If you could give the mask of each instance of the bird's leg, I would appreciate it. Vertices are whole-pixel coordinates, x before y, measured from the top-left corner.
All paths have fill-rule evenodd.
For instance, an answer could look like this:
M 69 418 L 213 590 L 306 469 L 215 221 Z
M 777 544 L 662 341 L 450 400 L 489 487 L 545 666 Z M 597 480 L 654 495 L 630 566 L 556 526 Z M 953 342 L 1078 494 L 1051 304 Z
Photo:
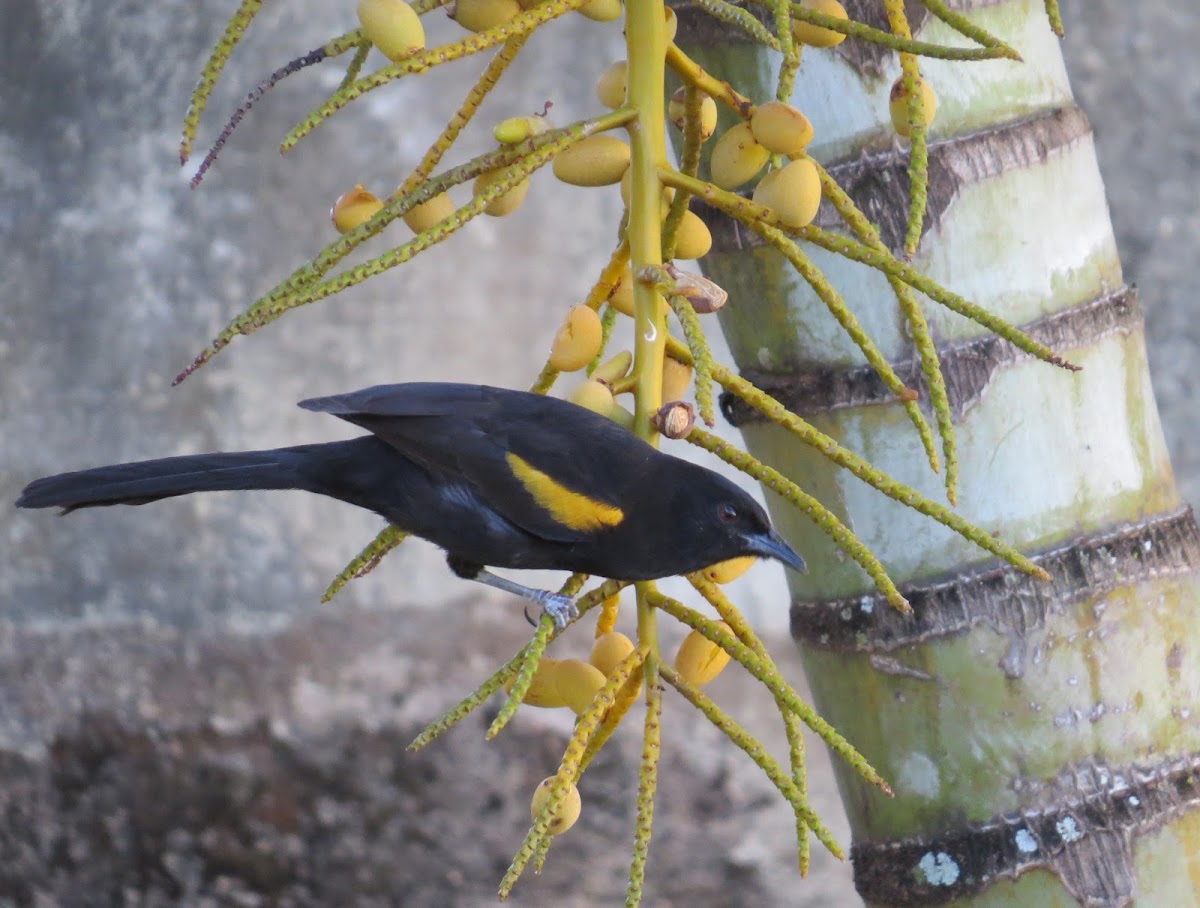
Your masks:
M 541 589 L 529 587 L 496 575 L 485 569 L 480 569 L 472 579 L 489 586 L 526 598 L 539 606 L 544 614 L 548 615 L 554 620 L 557 630 L 562 631 L 570 621 L 578 615 L 578 611 L 571 597 Z
M 543 614 L 549 615 L 554 621 L 558 631 L 563 630 L 569 622 L 579 614 L 573 598 L 565 595 L 531 587 L 504 578 L 492 573 L 482 566 L 466 563 L 452 557 L 448 557 L 448 563 L 454 573 L 461 577 L 479 582 L 497 589 L 517 595 L 527 599 L 539 606 Z

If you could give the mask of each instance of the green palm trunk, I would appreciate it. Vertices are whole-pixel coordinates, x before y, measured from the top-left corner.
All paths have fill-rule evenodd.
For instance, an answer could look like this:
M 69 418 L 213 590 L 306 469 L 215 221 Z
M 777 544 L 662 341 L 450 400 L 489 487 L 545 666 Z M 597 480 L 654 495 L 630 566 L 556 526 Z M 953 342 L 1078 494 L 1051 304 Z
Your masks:
M 870 905 L 1200 905 L 1200 819 L 1189 809 L 1200 800 L 1200 633 L 1196 626 L 1198 539 L 1195 522 L 1176 491 L 1150 387 L 1137 296 L 1123 281 L 1087 120 L 1073 102 L 1060 52 L 1040 1 L 970 5 L 969 17 L 1022 52 L 1024 63 L 920 61 L 940 103 L 931 132 L 929 215 L 914 265 L 937 281 L 1030 332 L 1083 369 L 1075 374 L 1025 357 L 967 320 L 923 300 L 949 386 L 961 467 L 958 509 L 966 518 L 1039 560 L 1055 579 L 1045 584 L 997 562 L 953 532 L 884 497 L 748 410 L 730 408 L 750 450 L 817 496 L 878 554 L 916 610 L 911 617 L 890 610 L 863 573 L 797 512 L 780 505 L 772 515 L 810 564 L 808 577 L 792 578 L 792 625 L 819 710 L 893 783 L 891 801 L 847 770 L 838 779 L 853 830 L 856 884 Z M 779 255 L 710 212 L 716 247 L 704 260 L 706 273 L 731 293 L 721 323 L 740 369 L 832 437 L 931 497 L 945 497 L 908 420 L 814 293 Z M 896 56 L 850 40 L 834 50 L 806 49 L 794 100 L 817 127 L 811 153 L 832 171 L 898 251 L 908 208 L 907 148 L 893 145 L 887 94 L 900 69 Z M 919 387 L 920 371 L 890 288 L 881 274 L 815 249 L 814 258 L 904 379 Z M 681 45 L 710 71 L 759 101 L 773 94 L 775 56 L 679 6 Z M 949 28 L 910 3 L 914 37 L 940 43 L 963 43 Z M 882 17 L 881 2 L 846 3 L 852 18 Z M 836 214 L 822 211 L 821 226 L 836 227 Z

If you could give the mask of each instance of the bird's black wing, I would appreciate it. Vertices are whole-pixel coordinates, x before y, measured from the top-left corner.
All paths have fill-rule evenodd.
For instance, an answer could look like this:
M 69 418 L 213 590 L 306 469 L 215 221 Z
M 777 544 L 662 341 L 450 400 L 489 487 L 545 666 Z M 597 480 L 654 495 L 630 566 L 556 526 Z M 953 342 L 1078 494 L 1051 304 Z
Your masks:
M 525 531 L 551 541 L 576 542 L 622 522 L 626 503 L 622 495 L 639 459 L 652 448 L 610 421 L 566 402 L 531 394 L 484 386 L 441 383 L 417 383 L 374 387 L 351 393 L 301 402 L 305 409 L 333 414 L 370 431 L 433 474 L 469 486 L 479 500 Z
M 493 406 L 496 393 L 515 393 L 480 385 L 431 382 L 379 385 L 343 394 L 304 400 L 298 404 L 303 409 L 335 415 L 353 422 L 355 416 L 398 417 L 465 415 L 481 412 Z

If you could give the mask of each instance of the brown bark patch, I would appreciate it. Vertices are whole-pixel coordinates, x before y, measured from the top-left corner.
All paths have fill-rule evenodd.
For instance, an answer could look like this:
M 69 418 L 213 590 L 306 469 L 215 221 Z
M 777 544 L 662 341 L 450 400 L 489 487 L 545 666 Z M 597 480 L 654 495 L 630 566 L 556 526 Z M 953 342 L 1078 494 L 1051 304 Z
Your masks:
M 1058 876 L 1069 893 L 1082 905 L 1111 908 L 1130 905 L 1136 890 L 1133 853 L 1134 840 L 1158 829 L 1200 804 L 1200 754 L 1193 754 L 1113 768 L 1093 759 L 1067 768 L 1049 782 L 1021 780 L 1027 805 L 1017 812 L 930 836 L 885 842 L 859 842 L 852 849 L 856 887 L 867 903 L 900 906 L 941 905 L 979 892 L 999 879 L 1014 879 L 1033 869 L 1047 869 Z
M 785 375 L 743 369 L 742 376 L 780 401 L 788 409 L 804 417 L 850 407 L 888 405 L 898 403 L 895 396 L 872 367 L 833 368 L 814 366 Z M 1089 346 L 1110 335 L 1142 330 L 1141 310 L 1135 287 L 1129 287 L 1022 325 L 1023 332 L 1058 353 Z M 1003 368 L 1032 357 L 997 335 L 987 333 L 979 337 L 939 347 L 938 354 L 954 421 L 961 422 L 969 411 L 981 401 L 988 387 Z M 738 397 L 727 392 L 721 396 L 721 411 L 735 427 L 765 420 L 765 416 Z M 921 399 L 929 400 L 928 386 L 914 350 L 912 358 L 891 364 L 906 386 L 917 390 Z
M 835 51 L 852 66 L 861 78 L 877 79 L 882 77 L 884 66 L 889 59 L 897 56 L 897 52 L 889 48 L 867 41 L 849 38 L 836 47 Z M 891 32 L 884 5 L 876 0 L 844 0 L 843 5 L 851 19 L 886 32 Z M 923 4 L 914 0 L 905 0 L 904 9 L 911 33 L 916 37 L 930 14 Z M 953 2 L 949 4 L 952 8 L 959 5 Z
M 1031 557 L 1051 574 L 1051 582 L 1041 581 L 1008 564 L 992 565 L 937 582 L 904 586 L 900 589 L 914 607 L 910 615 L 894 610 L 878 592 L 827 600 L 793 600 L 790 614 L 793 639 L 824 650 L 873 653 L 886 652 L 965 632 L 982 623 L 1015 640 L 1015 651 L 1000 666 L 1010 678 L 1020 677 L 1024 672 L 1023 641 L 1031 630 L 1044 626 L 1048 616 L 1110 591 L 1142 581 L 1192 573 L 1200 563 L 1200 530 L 1190 507 L 1074 540 Z

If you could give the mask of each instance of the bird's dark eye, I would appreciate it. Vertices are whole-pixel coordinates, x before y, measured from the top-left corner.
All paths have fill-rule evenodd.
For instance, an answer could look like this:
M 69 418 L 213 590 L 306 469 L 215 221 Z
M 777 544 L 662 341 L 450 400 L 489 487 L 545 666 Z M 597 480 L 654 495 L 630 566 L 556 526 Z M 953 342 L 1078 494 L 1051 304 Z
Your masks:
M 733 505 L 727 503 L 718 505 L 717 514 L 720 520 L 725 523 L 734 523 L 738 518 L 738 511 Z

